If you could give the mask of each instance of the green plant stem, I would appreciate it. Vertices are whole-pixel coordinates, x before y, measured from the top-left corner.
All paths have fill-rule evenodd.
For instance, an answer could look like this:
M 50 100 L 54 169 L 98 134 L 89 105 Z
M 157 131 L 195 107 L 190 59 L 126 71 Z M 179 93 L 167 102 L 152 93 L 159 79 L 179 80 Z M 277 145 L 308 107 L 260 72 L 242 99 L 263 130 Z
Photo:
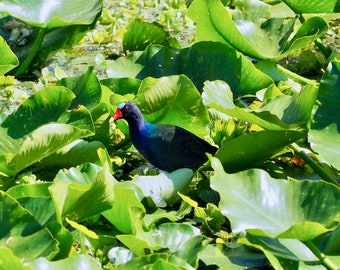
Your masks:
M 306 153 L 295 143 L 291 144 L 290 147 L 304 159 L 306 163 L 310 165 L 315 172 L 320 175 L 321 178 L 328 182 L 336 185 L 339 186 L 339 183 L 330 175 Z
M 327 269 L 331 270 L 335 270 L 339 269 L 337 265 L 336 265 L 324 254 L 311 242 L 313 241 L 304 241 L 304 243 L 314 254 Z
M 314 41 L 315 44 L 319 49 L 325 57 L 327 60 L 332 55 L 332 51 L 328 46 L 324 45 L 324 44 L 319 38 Z
M 316 86 L 317 86 L 317 82 L 314 81 L 306 78 L 295 73 L 279 65 L 277 65 L 277 69 L 281 72 L 286 76 L 289 78 L 290 78 L 299 83 L 304 85 L 309 84 Z
M 30 65 L 33 60 L 37 54 L 45 36 L 45 34 L 47 30 L 46 28 L 40 28 L 37 36 L 35 40 L 30 53 L 25 59 L 19 67 L 17 71 L 15 72 L 15 76 L 19 76 L 25 72 Z

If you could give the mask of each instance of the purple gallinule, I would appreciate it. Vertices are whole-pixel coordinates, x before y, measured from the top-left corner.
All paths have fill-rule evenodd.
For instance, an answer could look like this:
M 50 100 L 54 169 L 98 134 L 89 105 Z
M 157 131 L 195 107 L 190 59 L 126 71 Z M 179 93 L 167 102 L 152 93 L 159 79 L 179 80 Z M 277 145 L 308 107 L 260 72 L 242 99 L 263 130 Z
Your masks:
M 155 124 L 147 122 L 144 118 L 139 108 L 133 102 L 124 102 L 119 105 L 113 116 L 113 120 L 124 119 L 128 122 L 131 140 L 136 149 L 143 155 L 146 160 L 159 169 L 171 172 L 180 168 L 189 168 L 195 170 L 208 160 L 206 153 L 214 154 L 217 150 L 217 149 L 204 140 L 184 129 L 178 126 L 163 124 Z

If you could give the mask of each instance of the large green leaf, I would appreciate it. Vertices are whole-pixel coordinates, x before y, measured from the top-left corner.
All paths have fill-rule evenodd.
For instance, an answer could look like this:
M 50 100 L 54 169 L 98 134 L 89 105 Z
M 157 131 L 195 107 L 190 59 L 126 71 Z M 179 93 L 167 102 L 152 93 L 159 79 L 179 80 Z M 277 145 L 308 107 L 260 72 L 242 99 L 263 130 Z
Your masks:
M 276 116 L 271 113 L 273 112 L 262 112 L 250 111 L 249 109 L 236 107 L 233 102 L 233 94 L 229 86 L 225 82 L 219 81 L 215 81 L 211 82 L 206 82 L 203 89 L 202 98 L 205 105 L 211 110 L 218 113 L 221 118 L 229 119 L 231 117 L 251 123 L 259 126 L 265 129 L 274 130 L 284 130 L 289 128 L 289 126 L 285 124 Z
M 211 187 L 219 193 L 221 198 L 219 206 L 222 213 L 230 220 L 232 229 L 235 233 L 249 230 L 254 234 L 276 237 L 299 239 L 303 241 L 310 240 L 328 231 L 335 223 L 340 221 L 340 192 L 339 188 L 331 184 L 321 181 L 298 181 L 293 179 L 289 181 L 273 179 L 265 171 L 256 169 L 244 171 L 234 174 L 228 174 L 223 171 L 223 167 L 218 159 L 213 158 L 212 163 L 215 173 L 211 178 Z
M 302 133 L 296 131 L 282 130 L 266 130 L 243 135 L 228 141 L 222 145 L 214 156 L 218 158 L 227 172 L 234 172 L 246 169 L 251 168 L 270 158 L 273 155 L 278 152 L 284 147 L 304 137 Z
M 340 143 L 340 107 L 339 103 L 340 97 L 340 61 L 334 61 L 329 64 L 320 84 L 318 98 L 320 102 L 315 108 L 314 119 L 314 123 L 312 124 L 308 134 L 308 139 L 313 149 L 328 163 L 339 169 L 340 165 L 339 145 Z
M 152 198 L 154 202 L 158 207 L 159 205 L 166 206 L 166 204 L 171 205 L 175 203 L 179 199 L 178 192 L 180 192 L 189 185 L 193 176 L 193 171 L 189 169 L 185 168 L 181 168 L 171 173 L 161 173 L 157 175 L 153 176 L 138 176 L 134 178 L 131 182 L 139 187 L 143 193 L 144 196 Z M 167 203 L 163 205 L 165 201 Z
M 2 191 L 0 191 L 0 224 L 2 224 L 0 232 L 0 246 L 5 246 L 11 249 L 14 254 L 25 261 L 31 261 L 40 257 L 44 257 L 52 259 L 58 251 L 58 244 L 47 228 L 41 226 L 34 217 L 15 200 L 10 196 Z
M 293 125 L 304 125 L 310 121 L 311 119 L 312 110 L 314 106 L 318 92 L 316 88 L 312 85 L 307 85 L 302 88 L 300 92 L 291 96 L 284 95 L 280 95 L 274 98 L 264 106 L 260 108 L 257 112 L 262 112 L 266 111 L 276 115 L 283 123 Z
M 44 88 L 25 100 L 21 106 L 14 113 L 7 117 L 0 127 L 1 141 L 2 146 L 0 150 L 0 172 L 6 176 L 12 176 L 16 174 L 21 170 L 51 154 L 64 146 L 77 139 L 93 135 L 94 128 L 90 114 L 85 107 L 81 106 L 73 110 L 66 110 L 74 97 L 74 94 L 69 90 L 60 86 Z
M 110 64 L 107 71 L 110 76 L 115 78 L 132 77 L 143 79 L 147 77 L 160 77 L 168 75 L 180 74 L 184 74 L 188 76 L 200 92 L 206 80 L 215 80 L 219 79 L 227 82 L 233 90 L 235 97 L 245 94 L 253 93 L 270 85 L 272 81 L 269 77 L 254 67 L 254 65 L 244 56 L 225 44 L 214 42 L 198 42 L 190 47 L 181 49 L 182 50 L 168 48 L 157 45 L 151 45 L 142 53 L 134 53 L 130 55 L 128 59 L 124 58 L 120 58 Z
M 89 67 L 86 73 L 77 77 L 69 78 L 64 78 L 57 82 L 57 85 L 63 86 L 68 88 L 72 90 L 76 96 L 72 101 L 70 105 L 70 109 L 73 109 L 81 105 L 85 106 L 91 111 L 98 105 L 101 98 L 101 86 L 97 77 L 93 72 L 93 67 Z
M 196 35 L 196 39 L 200 41 L 217 41 L 231 45 L 245 54 L 258 59 L 279 59 L 292 52 L 302 48 L 327 31 L 328 27 L 327 23 L 322 17 L 313 17 L 305 21 L 292 39 L 288 41 L 289 36 L 292 32 L 294 24 L 294 19 L 276 18 L 270 16 L 270 6 L 260 1 L 235 1 L 235 10 L 231 11 L 226 9 L 219 0 L 195 0 L 191 5 L 188 11 L 188 16 L 195 21 L 197 26 Z
M 115 180 L 110 172 L 109 166 L 106 162 L 103 167 L 99 167 L 93 164 L 87 163 L 83 165 L 75 168 L 72 168 L 67 172 L 60 171 L 55 178 L 55 183 L 51 186 L 49 188 L 56 210 L 58 222 L 60 222 L 66 217 L 75 221 L 81 221 L 93 215 L 99 214 L 110 207 L 113 201 L 113 187 Z
M 234 100 L 233 95 L 233 93 L 229 86 L 226 82 L 218 80 L 214 81 L 207 81 L 205 82 L 202 94 L 202 99 L 204 104 L 206 105 L 217 104 L 224 108 L 225 109 L 234 108 L 235 106 L 233 100 Z
M 47 225 L 51 221 L 55 220 L 55 210 L 48 188 L 52 183 L 37 183 L 33 185 L 26 184 L 24 185 L 19 185 L 12 188 L 7 191 L 7 194 L 11 195 L 15 199 L 26 209 L 30 212 L 39 223 L 43 226 Z
M 98 265 L 98 263 L 93 257 L 85 255 L 74 255 L 76 256 L 71 256 L 62 260 L 54 261 L 49 261 L 44 258 L 40 258 L 27 264 L 29 266 L 36 270 L 60 270 L 67 269 L 82 270 L 86 269 L 97 270 L 103 269 Z
M 101 9 L 102 2 L 98 0 L 88 1 L 84 2 L 79 0 L 72 1 L 58 0 L 51 2 L 47 2 L 43 0 L 21 0 L 15 1 L 9 0 L 0 2 L 0 12 L 6 13 L 33 26 L 44 28 L 51 28 L 75 24 L 91 24 Z
M 101 149 L 106 150 L 104 146 L 101 142 L 97 141 L 89 142 L 79 139 L 78 139 L 65 146 L 47 157 L 40 161 L 40 165 L 44 167 L 65 168 L 74 167 L 82 164 L 88 162 L 94 163 L 100 166 L 100 157 L 98 154 L 98 150 Z
M 5 74 L 9 71 L 16 67 L 19 63 L 19 62 L 16 56 L 12 51 L 3 38 L 0 35 L 0 53 L 2 56 L 0 63 L 0 76 L 4 75 Z
M 169 33 L 165 31 L 162 25 L 161 25 L 156 22 L 150 23 L 141 21 L 140 19 L 136 19 L 134 22 L 127 26 L 127 31 L 123 37 L 123 51 L 144 51 L 149 44 L 156 44 L 163 45 L 167 47 L 180 48 L 180 46 L 178 42 L 175 38 L 171 37 Z
M 24 101 L 20 107 L 12 114 L 6 118 L 0 127 L 8 128 L 8 135 L 15 139 L 20 138 L 36 129 L 38 127 L 51 122 L 56 122 L 58 119 L 66 110 L 75 96 L 68 88 L 52 86 L 50 87 L 46 87 L 37 92 Z
M 47 124 L 40 127 L 35 130 L 28 135 L 21 139 L 15 140 L 7 136 L 4 129 L 0 129 L 0 131 L 2 138 L 2 142 L 4 146 L 0 152 L 0 172 L 5 176 L 13 176 L 23 169 L 53 153 L 65 145 L 79 138 L 91 135 L 93 133 L 88 129 L 82 129 L 66 124 L 54 123 L 56 124 Z
M 137 198 L 135 191 L 131 188 L 120 187 L 117 184 L 114 189 L 114 200 L 111 209 L 105 211 L 101 214 L 108 220 L 120 231 L 124 233 L 130 233 L 134 230 L 133 225 L 133 218 L 135 218 L 131 212 L 131 208 L 137 208 L 142 210 L 140 211 L 145 211 L 145 209 L 139 198 Z
M 105 89 L 101 90 L 103 91 L 102 99 L 105 98 L 109 98 L 112 93 L 113 92 L 120 95 L 124 96 L 125 95 L 136 95 L 140 86 L 140 80 L 132 78 L 107 78 L 100 81 L 101 85 L 104 86 L 108 87 L 111 91 L 105 91 Z M 118 106 L 119 102 L 115 104 Z M 102 100 L 102 102 L 106 102 Z
M 14 18 L 18 20 L 26 23 L 30 26 L 36 27 L 31 30 L 27 39 L 27 44 L 19 46 L 13 46 L 13 50 L 20 61 L 20 66 L 14 70 L 17 77 L 26 72 L 39 68 L 42 63 L 49 57 L 51 53 L 61 48 L 71 47 L 75 44 L 79 42 L 86 32 L 94 27 L 102 8 L 102 0 L 94 0 L 84 3 L 78 0 L 74 1 L 57 0 L 52 3 L 41 0 L 36 1 L 32 0 L 25 1 L 23 0 L 15 1 L 9 0 L 0 2 L 0 13 L 4 15 L 8 14 L 9 16 L 3 20 L 3 23 Z M 3 31 L 8 31 L 3 27 Z M 9 31 L 6 35 L 10 36 Z
M 158 227 L 150 231 L 146 232 L 141 231 L 137 232 L 136 236 L 128 235 L 120 235 L 116 237 L 127 246 L 130 250 L 136 254 L 142 249 L 134 244 L 139 242 L 144 244 L 144 252 L 147 250 L 158 250 L 162 248 L 168 249 L 168 252 L 184 260 L 193 266 L 197 266 L 198 254 L 203 247 L 203 242 L 204 237 L 200 235 L 199 229 L 188 224 L 164 223 Z M 136 241 L 130 241 L 134 239 Z

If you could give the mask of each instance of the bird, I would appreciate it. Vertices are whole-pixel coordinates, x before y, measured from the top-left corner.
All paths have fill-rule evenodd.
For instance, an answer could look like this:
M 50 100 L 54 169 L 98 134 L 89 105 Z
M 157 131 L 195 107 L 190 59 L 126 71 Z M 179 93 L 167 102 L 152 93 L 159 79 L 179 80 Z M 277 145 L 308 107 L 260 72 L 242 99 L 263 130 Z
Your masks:
M 178 126 L 167 124 L 159 124 L 151 123 L 145 120 L 141 111 L 136 104 L 129 102 L 124 102 L 119 104 L 115 112 L 112 116 L 113 120 L 125 119 L 128 123 L 131 141 L 135 147 L 149 163 L 161 170 L 171 172 L 181 168 L 188 168 L 194 170 L 196 170 L 208 160 L 206 153 L 214 154 L 217 150 L 217 148 L 190 132 Z

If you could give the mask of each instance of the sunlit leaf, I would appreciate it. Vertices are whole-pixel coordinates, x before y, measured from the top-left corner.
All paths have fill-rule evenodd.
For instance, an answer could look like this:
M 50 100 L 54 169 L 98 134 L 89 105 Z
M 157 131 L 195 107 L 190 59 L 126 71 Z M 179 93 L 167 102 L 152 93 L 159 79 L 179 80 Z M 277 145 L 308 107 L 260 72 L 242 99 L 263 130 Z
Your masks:
M 162 25 L 161 25 L 156 22 L 150 23 L 141 21 L 139 18 L 132 23 L 127 26 L 127 31 L 123 37 L 123 51 L 143 51 L 148 45 L 152 44 L 156 44 L 163 45 L 167 47 L 180 48 L 180 46 L 176 38 L 171 37 L 169 33 L 165 31 Z
M 23 104 L 12 114 L 8 116 L 2 124 L 0 130 L 1 137 L 0 160 L 0 171 L 5 175 L 9 176 L 17 174 L 19 171 L 53 153 L 64 146 L 77 139 L 93 135 L 94 128 L 90 114 L 83 106 L 70 111 L 66 110 L 74 96 L 71 91 L 63 87 L 54 86 L 56 87 L 46 87 L 39 91 L 23 102 Z
M 44 257 L 52 259 L 54 255 L 58 252 L 58 244 L 47 228 L 41 226 L 34 217 L 15 200 L 13 198 L 2 191 L 0 191 L 0 222 L 2 226 L 0 233 L 0 246 L 5 246 L 10 249 L 11 249 L 15 256 L 22 259 L 27 262 L 40 257 Z
M 120 231 L 124 233 L 132 233 L 133 229 L 132 217 L 130 213 L 130 209 L 134 207 L 141 209 L 145 212 L 145 209 L 143 205 L 137 197 L 133 189 L 120 187 L 117 185 L 114 189 L 114 200 L 111 206 L 112 207 L 101 214 L 108 220 Z
M 94 163 L 100 166 L 100 159 L 98 155 L 98 149 L 105 149 L 104 145 L 98 141 L 88 142 L 80 139 L 76 140 L 60 149 L 51 155 L 40 161 L 40 163 L 43 167 L 66 168 L 73 167 L 88 162 Z
M 334 61 L 328 65 L 326 72 L 322 78 L 319 90 L 318 99 L 321 102 L 316 106 L 314 116 L 314 121 L 308 134 L 308 139 L 313 149 L 328 163 L 339 169 L 340 167 L 340 157 L 339 153 L 340 137 L 340 114 L 340 106 L 338 101 L 340 100 L 340 62 Z
M 178 193 L 189 185 L 193 176 L 193 172 L 191 169 L 183 168 L 175 171 L 171 173 L 162 173 L 158 175 L 152 176 L 137 176 L 131 181 L 142 189 L 144 196 L 149 196 L 152 198 L 155 196 L 163 200 L 169 205 L 175 203 L 179 198 Z
M 56 210 L 57 214 L 57 219 L 60 221 L 67 217 L 72 220 L 77 221 L 81 221 L 93 215 L 98 214 L 107 209 L 111 206 L 114 197 L 113 194 L 113 187 L 115 180 L 111 174 L 107 163 L 103 167 L 99 167 L 93 164 L 85 164 L 76 168 L 71 168 L 69 172 L 60 171 L 57 175 L 54 184 L 49 187 Z
M 4 129 L 0 129 L 0 133 L 2 136 L 2 142 L 4 146 L 0 152 L 0 172 L 8 176 L 15 175 L 23 169 L 58 150 L 58 149 L 76 139 L 90 135 L 92 132 L 88 130 L 81 129 L 65 124 L 59 124 L 47 124 L 40 127 L 22 139 L 14 140 L 6 136 Z
M 114 247 L 108 252 L 108 256 L 111 261 L 117 266 L 121 264 L 123 264 L 131 260 L 135 255 L 133 252 L 126 248 L 122 247 Z
M 233 93 L 229 86 L 226 82 L 217 80 L 218 81 L 209 81 L 205 82 L 202 94 L 203 103 L 206 105 L 214 104 L 214 103 L 219 105 L 225 109 L 234 108 L 235 106 L 233 100 Z
M 40 258 L 27 264 L 29 266 L 36 270 L 56 270 L 69 269 L 80 270 L 85 269 L 98 270 L 102 269 L 98 263 L 93 257 L 85 255 L 74 255 L 76 256 L 71 256 L 62 260 L 54 261 L 49 261 L 44 258 Z
M 52 122 L 56 122 L 58 119 L 66 110 L 75 96 L 68 88 L 52 86 L 50 87 L 46 87 L 37 92 L 24 101 L 24 103 L 12 114 L 5 119 L 1 126 L 8 129 L 8 134 L 14 138 L 20 138 L 42 125 Z
M 235 1 L 235 10 L 226 9 L 219 0 L 195 0 L 190 7 L 188 11 L 188 16 L 195 21 L 197 26 L 196 37 L 197 41 L 218 41 L 233 46 L 239 51 L 245 54 L 258 59 L 278 59 L 282 58 L 286 55 L 304 47 L 327 31 L 328 25 L 326 21 L 321 17 L 312 17 L 305 21 L 292 39 L 287 40 L 292 33 L 295 19 L 287 18 L 275 18 L 271 16 L 270 11 L 271 6 L 260 1 Z
M 304 86 L 299 93 L 292 96 L 280 95 L 276 97 L 261 108 L 257 111 L 263 112 L 264 111 L 268 111 L 276 115 L 281 119 L 283 123 L 287 124 L 291 124 L 300 125 L 308 123 L 311 119 L 312 110 L 315 103 L 318 92 L 314 86 L 310 85 Z
M 53 203 L 51 197 L 49 193 L 48 188 L 52 183 L 38 183 L 33 185 L 28 184 L 15 186 L 6 192 L 15 199 L 26 209 L 30 212 L 39 223 L 43 226 L 47 224 L 55 219 L 55 211 Z
M 193 200 L 189 197 L 183 194 L 179 193 L 178 195 L 179 195 L 181 199 L 192 207 L 194 208 L 198 207 L 198 203 L 197 202 Z
M 1 268 L 4 269 L 23 270 L 32 270 L 33 268 L 26 266 L 25 267 L 23 263 L 18 257 L 14 256 L 14 255 L 10 248 L 4 247 L 0 247 L 0 254 Z
M 88 24 L 92 23 L 95 17 L 101 9 L 101 1 L 93 1 L 83 2 L 78 0 L 70 2 L 70 1 L 59 0 L 52 2 L 47 2 L 43 0 L 33 1 L 35 0 L 20 0 L 18 1 L 4 1 L 0 3 L 0 11 L 8 14 L 18 19 L 36 27 L 51 28 L 74 24 Z
M 139 232 L 134 238 L 144 242 L 145 248 L 151 249 L 150 250 L 163 248 L 167 248 L 171 254 L 173 254 L 189 263 L 193 266 L 197 264 L 197 257 L 198 253 L 203 247 L 202 241 L 204 237 L 200 235 L 199 230 L 196 228 L 188 224 L 164 223 L 157 228 L 148 232 Z M 121 235 L 117 238 L 133 251 L 135 248 L 134 243 L 128 235 Z
M 0 37 L 0 53 L 2 56 L 0 64 L 0 76 L 4 75 L 5 74 L 9 71 L 16 67 L 19 63 L 19 62 L 16 56 L 12 51 L 1 35 Z
M 212 163 L 215 173 L 211 178 L 211 184 L 213 189 L 219 192 L 221 197 L 220 206 L 221 212 L 230 220 L 232 228 L 235 233 L 249 230 L 253 233 L 277 237 L 299 239 L 303 241 L 309 240 L 328 231 L 333 226 L 334 222 L 339 222 L 340 217 L 339 210 L 340 190 L 335 186 L 322 181 L 314 181 L 280 180 L 271 178 L 268 173 L 262 170 L 254 169 L 232 174 L 225 173 L 221 164 L 218 159 L 213 158 Z
M 66 87 L 72 90 L 76 97 L 72 101 L 70 105 L 70 109 L 76 108 L 80 105 L 87 107 L 91 111 L 98 105 L 101 98 L 101 87 L 98 79 L 93 72 L 93 67 L 89 67 L 86 73 L 78 77 L 70 78 L 64 78 L 57 82 L 57 85 Z

